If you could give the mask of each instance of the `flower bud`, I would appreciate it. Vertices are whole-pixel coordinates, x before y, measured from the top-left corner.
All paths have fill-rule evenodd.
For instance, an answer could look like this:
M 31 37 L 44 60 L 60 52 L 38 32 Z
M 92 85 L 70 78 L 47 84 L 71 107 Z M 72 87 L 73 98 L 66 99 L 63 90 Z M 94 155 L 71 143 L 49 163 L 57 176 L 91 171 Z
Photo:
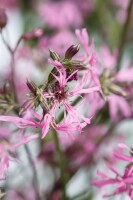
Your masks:
M 22 37 L 22 39 L 27 40 L 29 40 L 41 37 L 43 34 L 43 30 L 41 29 L 38 29 L 34 30 L 30 32 L 25 33 Z
M 68 48 L 65 54 L 65 58 L 68 59 L 72 59 L 73 56 L 79 51 L 80 47 L 79 43 L 78 45 L 73 45 Z
M 60 59 L 59 55 L 55 52 L 53 50 L 49 49 L 50 55 L 50 57 L 54 60 L 55 60 L 59 61 Z
M 119 86 L 120 85 L 113 84 L 112 83 L 109 87 L 109 91 L 115 94 L 122 96 L 127 97 L 127 93 L 123 90 L 124 89 Z
M 7 16 L 4 9 L 0 8 L 0 27 L 1 29 L 5 27 L 7 23 Z
M 36 84 L 32 81 L 28 79 L 26 83 L 28 87 L 31 92 L 36 93 L 37 89 L 37 88 Z

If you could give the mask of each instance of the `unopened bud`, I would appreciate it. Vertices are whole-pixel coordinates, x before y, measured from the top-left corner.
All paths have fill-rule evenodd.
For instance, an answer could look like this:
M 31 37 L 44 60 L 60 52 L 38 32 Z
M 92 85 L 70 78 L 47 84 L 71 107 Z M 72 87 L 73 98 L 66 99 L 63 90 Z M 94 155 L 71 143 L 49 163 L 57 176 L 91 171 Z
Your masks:
M 27 40 L 29 40 L 41 37 L 43 34 L 43 30 L 41 29 L 38 29 L 34 30 L 30 32 L 25 33 L 22 37 L 22 39 Z
M 55 62 L 55 60 L 59 61 L 60 59 L 59 55 L 55 52 L 53 50 L 49 49 L 51 59 L 52 58 Z
M 73 45 L 68 48 L 65 54 L 65 58 L 67 59 L 71 59 L 76 53 L 77 55 L 78 50 L 79 52 L 80 47 L 79 43 L 78 45 Z
M 127 95 L 127 93 L 119 86 L 115 84 L 112 84 L 112 86 L 111 84 L 109 88 L 110 92 L 111 92 L 118 95 L 126 97 Z
M 32 93 L 36 93 L 37 89 L 37 88 L 36 84 L 32 81 L 28 79 L 26 83 L 29 89 Z
M 7 16 L 4 9 L 0 8 L 0 27 L 1 29 L 5 27 L 7 23 Z

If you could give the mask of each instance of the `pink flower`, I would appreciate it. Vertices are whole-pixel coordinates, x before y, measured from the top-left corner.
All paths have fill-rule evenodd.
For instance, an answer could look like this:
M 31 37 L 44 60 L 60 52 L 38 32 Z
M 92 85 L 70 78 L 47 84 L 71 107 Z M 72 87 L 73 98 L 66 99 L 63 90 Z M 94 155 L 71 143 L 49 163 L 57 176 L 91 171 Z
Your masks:
M 86 54 L 87 55 L 84 55 L 82 59 L 83 59 L 84 63 L 85 64 L 87 68 L 89 68 L 93 65 L 95 65 L 96 61 L 96 53 L 94 49 L 94 40 L 93 38 L 90 45 L 89 42 L 89 38 L 86 28 L 84 28 L 80 30 L 78 28 L 75 32 L 77 37 L 83 46 L 85 50 Z
M 83 62 L 84 66 L 90 73 L 91 77 L 90 82 L 99 87 L 99 90 L 102 95 L 102 93 L 101 87 L 98 75 L 96 72 L 97 72 L 97 64 L 96 66 L 97 59 L 96 52 L 94 48 L 94 40 L 93 38 L 90 44 L 89 43 L 89 36 L 87 32 L 87 30 L 88 29 L 84 28 L 80 30 L 78 28 L 75 32 L 77 36 L 77 37 L 83 46 L 85 50 L 85 54 L 81 56 L 81 62 Z
M 114 51 L 112 54 L 109 49 L 106 45 L 104 45 L 100 48 L 99 57 L 99 61 L 104 67 L 105 68 L 110 69 L 114 69 L 116 65 L 117 59 L 117 51 Z
M 120 119 L 122 116 L 126 118 L 132 116 L 132 110 L 131 106 L 128 101 L 127 102 L 129 91 L 128 93 L 128 88 L 126 88 L 126 84 L 129 83 L 131 84 L 133 81 L 132 75 L 131 75 L 133 71 L 131 67 L 123 68 L 118 72 L 116 72 L 115 65 L 116 67 L 117 53 L 118 52 L 111 53 L 108 48 L 108 47 L 104 45 L 100 50 L 100 54 L 98 60 L 100 64 L 95 66 L 97 67 L 93 69 L 95 70 L 91 70 L 92 74 L 92 78 L 95 84 L 100 86 L 101 84 L 101 91 L 100 91 L 101 95 L 100 94 L 96 93 L 97 94 L 93 93 L 91 95 L 87 96 L 87 98 L 91 104 L 90 114 L 94 114 L 105 105 L 106 102 L 108 102 L 110 115 L 113 120 Z M 101 96 L 102 95 L 105 98 L 101 98 Z M 123 83 L 123 87 L 121 86 Z M 126 98 L 127 95 L 127 100 Z
M 126 99 L 120 96 L 116 95 L 112 95 L 114 94 L 110 95 L 108 98 L 110 111 L 111 118 L 114 120 L 118 119 L 120 115 L 119 112 L 120 110 L 121 115 L 127 118 L 131 116 L 132 114 L 132 112 L 130 106 L 126 100 Z
M 116 158 L 121 160 L 133 163 L 133 150 L 131 149 L 126 145 L 122 143 L 121 143 L 117 146 L 119 146 L 119 148 L 127 150 L 132 154 L 129 156 L 124 154 L 120 152 L 115 152 L 114 155 Z M 133 168 L 132 169 L 133 171 Z
M 131 200 L 133 199 L 133 164 L 133 157 L 132 155 L 130 156 L 125 155 L 119 152 L 115 152 L 114 155 L 117 159 L 121 159 L 120 160 L 129 162 L 129 165 L 126 166 L 124 174 L 122 175 L 115 169 L 112 166 L 108 165 L 107 166 L 108 169 L 112 171 L 115 175 L 115 178 L 111 178 L 106 174 L 105 174 L 102 172 L 98 171 L 97 173 L 101 178 L 100 180 L 96 180 L 92 181 L 92 185 L 95 185 L 97 187 L 103 187 L 107 185 L 114 184 L 116 184 L 116 188 L 114 192 L 111 194 L 106 194 L 102 197 L 108 197 L 112 196 L 126 192 L 131 198 Z M 119 144 L 119 147 L 123 149 L 128 149 L 132 154 L 133 152 L 133 151 L 125 145 L 123 144 Z
M 26 144 L 31 141 L 39 137 L 38 136 L 37 134 L 32 135 L 28 134 L 24 135 L 20 135 L 20 136 L 15 138 L 15 141 L 10 141 L 9 139 L 11 138 L 6 138 L 2 136 L 0 139 L 1 139 L 0 148 L 0 180 L 4 180 L 8 173 L 8 170 L 10 161 L 14 160 L 18 157 L 16 157 L 17 154 L 16 153 L 17 147 L 18 149 L 21 145 Z
M 59 106 L 60 104 L 64 106 L 68 114 L 76 121 L 78 120 L 80 123 L 80 119 L 89 124 L 90 124 L 90 119 L 87 118 L 78 112 L 76 108 L 70 105 L 70 97 L 88 93 L 88 94 L 97 91 L 99 91 L 99 86 L 97 86 L 89 88 L 90 87 L 84 88 L 88 80 L 89 72 L 85 73 L 82 78 L 72 92 L 69 92 L 69 90 L 66 90 L 67 84 L 68 81 L 73 74 L 77 72 L 77 70 L 72 73 L 69 77 L 67 77 L 66 70 L 62 64 L 57 61 L 48 61 L 55 67 L 59 74 L 59 76 L 57 76 L 53 74 L 54 78 L 58 81 L 58 85 L 54 88 L 54 90 L 48 93 L 46 92 L 44 93 L 44 97 L 47 98 L 53 99 L 53 103 L 57 106 L 57 105 Z
M 132 77 L 133 71 L 133 67 L 129 67 L 131 68 L 128 67 L 127 68 L 123 68 L 117 73 L 115 77 L 117 81 L 122 82 L 133 82 L 133 75 Z
M 91 182 L 91 184 L 97 187 L 102 187 L 112 184 L 110 185 L 115 184 L 116 184 L 115 188 L 116 188 L 114 192 L 110 194 L 106 194 L 102 196 L 104 197 L 108 197 L 120 194 L 125 192 L 126 193 L 131 197 L 132 200 L 133 196 L 133 186 L 132 188 L 133 180 L 133 172 L 129 174 L 129 171 L 131 171 L 127 168 L 124 173 L 123 175 L 122 175 L 111 166 L 107 166 L 116 176 L 115 178 L 111 178 L 107 175 L 102 172 L 98 171 L 97 170 L 97 174 L 101 177 L 101 180 L 95 180 Z

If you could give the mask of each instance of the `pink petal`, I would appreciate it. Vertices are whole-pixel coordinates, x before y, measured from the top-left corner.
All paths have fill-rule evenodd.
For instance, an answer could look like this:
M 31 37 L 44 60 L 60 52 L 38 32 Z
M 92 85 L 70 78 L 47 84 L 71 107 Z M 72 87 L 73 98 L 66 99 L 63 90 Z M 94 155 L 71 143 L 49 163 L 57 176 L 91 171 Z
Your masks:
M 42 132 L 42 138 L 44 138 L 49 130 L 51 121 L 51 115 L 47 114 L 46 114 L 44 118 Z
M 35 128 L 36 124 L 31 121 L 21 118 L 12 116 L 0 116 L 0 121 L 11 122 L 13 123 L 20 128 L 23 128 L 27 126 L 34 126 Z
M 115 152 L 114 155 L 115 157 L 121 160 L 128 161 L 129 162 L 133 162 L 133 157 L 128 156 L 121 153 Z

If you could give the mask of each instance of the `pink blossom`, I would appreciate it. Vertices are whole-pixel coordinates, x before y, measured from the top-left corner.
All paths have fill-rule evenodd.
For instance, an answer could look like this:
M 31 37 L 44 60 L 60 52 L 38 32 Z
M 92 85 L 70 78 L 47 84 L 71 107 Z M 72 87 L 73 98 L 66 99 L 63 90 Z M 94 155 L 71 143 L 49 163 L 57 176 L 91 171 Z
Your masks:
M 125 99 L 122 97 L 117 95 L 113 95 L 113 94 L 109 96 L 108 99 L 109 103 L 110 111 L 111 118 L 115 120 L 119 118 L 119 111 L 121 112 L 122 116 L 126 117 L 130 117 L 132 114 L 132 112 L 130 106 L 126 100 L 127 99 Z
M 128 147 L 128 146 L 122 143 L 121 143 L 117 146 L 119 146 L 119 148 L 127 150 L 132 154 L 129 156 L 124 154 L 120 152 L 114 152 L 114 156 L 118 159 L 129 162 L 133 163 L 133 150 Z
M 132 115 L 132 111 L 131 107 L 129 103 L 126 99 L 125 97 L 128 93 L 127 89 L 123 87 L 121 87 L 121 83 L 123 83 L 123 86 L 125 82 L 131 83 L 133 81 L 132 76 L 132 68 L 126 67 L 128 68 L 123 68 L 118 72 L 116 72 L 115 65 L 116 67 L 117 53 L 118 52 L 111 53 L 107 47 L 108 46 L 103 46 L 100 51 L 100 54 L 98 58 L 100 65 L 96 65 L 96 69 L 95 67 L 94 70 L 91 70 L 92 74 L 92 77 L 95 84 L 100 86 L 101 84 L 101 89 L 100 94 L 96 93 L 97 94 L 93 93 L 91 95 L 87 96 L 86 101 L 88 99 L 90 103 L 92 102 L 90 110 L 90 114 L 94 114 L 105 105 L 106 102 L 110 103 L 109 104 L 109 109 L 110 115 L 113 120 L 119 119 L 122 115 L 123 116 L 127 118 L 131 116 Z M 101 94 L 103 98 L 104 96 L 104 99 L 101 98 Z M 106 57 L 107 59 L 104 58 Z
M 67 82 L 72 74 L 68 77 L 67 76 L 66 71 L 63 65 L 57 61 L 48 61 L 55 67 L 59 73 L 59 76 L 55 76 L 53 73 L 54 78 L 55 77 L 59 84 L 59 87 L 57 87 L 56 86 L 55 91 L 48 93 L 45 92 L 44 95 L 45 98 L 53 98 L 55 104 L 61 105 L 60 104 L 64 105 L 65 109 L 70 116 L 77 121 L 77 120 L 81 119 L 85 122 L 89 124 L 90 124 L 90 119 L 87 118 L 82 115 L 83 114 L 78 113 L 75 107 L 71 106 L 69 100 L 71 96 L 74 96 L 87 93 L 91 93 L 97 91 L 99 91 L 99 86 L 97 86 L 90 88 L 83 88 L 86 83 L 87 82 L 89 73 L 85 73 L 81 80 L 73 90 L 72 92 L 67 91 L 65 87 L 67 86 Z
M 70 138 L 75 139 L 78 134 L 82 132 L 82 128 L 84 128 L 87 124 L 85 122 L 81 123 L 77 122 L 79 121 L 74 121 L 72 117 L 69 114 L 67 117 L 65 112 L 64 114 L 64 119 L 60 122 L 62 123 L 56 124 L 55 125 L 55 130 L 60 133 L 65 133 L 69 139 Z M 63 138 L 64 138 L 64 135 L 59 135 Z
M 127 68 L 123 68 L 117 73 L 115 77 L 117 81 L 118 80 L 120 82 L 133 82 L 133 75 L 132 77 L 133 71 L 133 67 L 129 67 L 131 68 L 128 67 Z
M 109 185 L 116 184 L 115 188 L 116 188 L 114 192 L 110 194 L 106 194 L 102 196 L 104 197 L 108 197 L 120 194 L 125 192 L 126 193 L 131 197 L 132 200 L 133 188 L 132 189 L 133 180 L 133 172 L 129 174 L 129 169 L 127 168 L 122 176 L 117 170 L 116 170 L 111 166 L 107 166 L 116 176 L 115 178 L 111 178 L 107 175 L 102 172 L 99 172 L 98 170 L 97 174 L 101 177 L 101 180 L 95 180 L 91 182 L 91 184 L 97 187 L 103 187 Z
M 116 67 L 117 58 L 117 54 L 116 49 L 112 54 L 109 49 L 106 45 L 103 45 L 100 50 L 99 58 L 99 62 L 104 66 L 104 68 L 114 69 L 115 65 Z
M 105 174 L 102 172 L 98 171 L 97 173 L 101 178 L 100 180 L 96 180 L 92 181 L 92 185 L 95 185 L 97 187 L 101 187 L 112 184 L 116 184 L 116 188 L 114 192 L 111 194 L 106 194 L 102 197 L 107 197 L 112 196 L 126 192 L 131 198 L 132 200 L 133 196 L 133 186 L 132 188 L 133 182 L 133 167 L 132 165 L 133 161 L 133 157 L 132 155 L 130 156 L 124 155 L 123 153 L 119 152 L 115 152 L 114 155 L 117 159 L 124 161 L 126 161 L 130 164 L 126 166 L 124 174 L 122 175 L 115 169 L 112 166 L 108 165 L 107 166 L 108 169 L 112 171 L 115 175 L 115 178 L 111 178 L 106 174 Z M 123 149 L 127 149 L 132 153 L 133 153 L 133 151 L 128 147 L 124 144 L 119 144 L 119 147 Z
M 84 28 L 80 30 L 78 28 L 75 32 L 77 36 L 77 37 L 83 46 L 85 50 L 85 54 L 81 56 L 81 60 L 83 63 L 85 68 L 89 71 L 91 76 L 90 75 L 91 80 L 90 82 L 94 84 L 94 85 L 99 87 L 99 90 L 102 95 L 102 93 L 101 86 L 97 72 L 97 67 L 96 62 L 97 64 L 97 59 L 96 52 L 94 46 L 94 40 L 93 38 L 90 44 L 89 43 L 89 36 L 87 32 L 87 30 L 88 29 Z
M 84 28 L 80 30 L 78 28 L 75 32 L 77 37 L 83 46 L 85 50 L 86 54 L 87 55 L 82 56 L 84 57 L 82 58 L 86 67 L 89 68 L 93 65 L 95 65 L 96 61 L 96 53 L 94 49 L 94 40 L 93 38 L 90 44 L 89 43 L 89 38 L 86 28 Z
M 26 144 L 31 141 L 39 137 L 38 136 L 37 134 L 32 135 L 28 134 L 24 135 L 22 135 L 17 138 L 16 136 L 15 141 L 10 141 L 9 138 L 10 140 L 9 136 L 6 140 L 5 136 L 0 138 L 1 139 L 0 148 L 0 161 L 1 159 L 0 164 L 0 180 L 4 180 L 8 173 L 8 170 L 10 161 L 15 159 L 17 154 L 16 153 L 17 147 L 18 149 L 21 145 Z

